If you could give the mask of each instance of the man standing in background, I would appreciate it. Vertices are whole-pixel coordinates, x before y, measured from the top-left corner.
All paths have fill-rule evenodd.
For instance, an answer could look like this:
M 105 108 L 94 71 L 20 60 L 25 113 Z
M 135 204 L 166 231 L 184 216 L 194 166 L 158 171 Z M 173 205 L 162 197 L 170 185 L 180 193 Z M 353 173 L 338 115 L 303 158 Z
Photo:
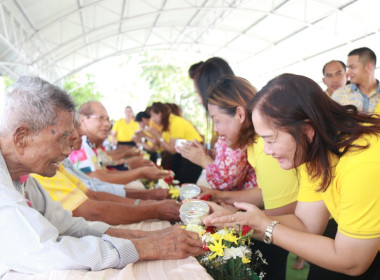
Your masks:
M 323 68 L 323 82 L 327 87 L 326 91 L 325 91 L 327 95 L 332 96 L 333 92 L 339 88 L 344 87 L 346 84 L 347 80 L 346 65 L 341 61 L 337 60 L 333 60 L 326 63 Z
M 337 90 L 332 94 L 332 99 L 343 105 L 353 104 L 361 111 L 369 113 L 373 113 L 380 99 L 380 88 L 379 81 L 375 79 L 376 55 L 372 50 L 366 47 L 362 47 L 351 51 L 348 55 L 347 66 L 348 69 L 347 73 L 350 80 L 351 84 Z

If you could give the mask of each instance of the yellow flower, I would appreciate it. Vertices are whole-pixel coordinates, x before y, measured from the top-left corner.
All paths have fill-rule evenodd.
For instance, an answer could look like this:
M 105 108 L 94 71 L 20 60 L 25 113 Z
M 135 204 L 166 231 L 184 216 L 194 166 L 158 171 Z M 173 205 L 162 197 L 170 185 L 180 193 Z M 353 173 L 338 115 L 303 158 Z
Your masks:
M 227 247 L 223 244 L 223 239 L 218 239 L 220 240 L 215 240 L 214 243 L 209 245 L 209 247 L 210 251 L 215 252 L 215 253 L 209 256 L 210 261 L 211 260 L 217 256 L 224 256 L 224 251 L 223 249 Z
M 170 194 L 172 199 L 177 199 L 179 197 L 180 193 L 180 188 L 178 187 L 169 186 L 169 194 Z
M 213 237 L 214 241 L 217 241 L 222 240 L 222 237 L 219 233 L 215 232 L 217 233 L 212 234 L 212 239 Z
M 236 236 L 235 231 L 236 230 L 231 230 L 230 232 L 226 231 L 225 235 L 222 237 L 227 241 L 232 242 L 236 244 L 237 246 L 238 244 L 238 236 Z
M 242 262 L 245 264 L 252 262 L 246 257 L 244 255 L 242 258 Z
M 149 184 L 149 189 L 153 189 L 155 185 L 154 181 L 150 181 Z

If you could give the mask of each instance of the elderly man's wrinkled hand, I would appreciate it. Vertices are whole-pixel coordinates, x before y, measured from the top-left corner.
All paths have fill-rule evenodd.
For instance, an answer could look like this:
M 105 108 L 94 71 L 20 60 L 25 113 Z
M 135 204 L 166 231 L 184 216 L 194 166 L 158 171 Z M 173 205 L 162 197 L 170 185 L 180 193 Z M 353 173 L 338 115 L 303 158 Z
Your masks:
M 150 180 L 157 180 L 165 177 L 170 175 L 170 171 L 161 169 L 155 166 L 148 166 L 146 167 L 141 167 L 142 174 L 143 178 Z
M 154 164 L 153 162 L 147 159 L 143 159 L 145 158 L 141 155 L 137 156 L 134 156 L 129 158 L 125 160 L 125 163 L 128 165 L 129 169 L 134 169 L 140 167 L 149 166 L 153 166 Z
M 136 239 L 131 240 L 134 244 L 139 255 L 139 260 L 154 260 L 177 259 L 182 259 L 191 256 L 199 256 L 206 253 L 198 233 L 187 231 L 178 226 L 174 226 L 165 231 L 164 229 L 154 236 L 150 238 Z
M 167 233 L 160 236 L 160 244 L 158 245 L 160 253 L 160 259 L 179 259 L 186 258 L 189 256 L 199 256 L 205 254 L 204 249 L 198 233 L 187 231 L 179 227 L 177 227 Z
M 148 190 L 149 194 L 149 199 L 155 200 L 159 200 L 168 199 L 170 198 L 169 191 L 169 189 L 159 188 L 154 189 Z
M 179 210 L 181 205 L 178 201 L 172 200 L 164 200 L 157 202 L 157 209 L 159 213 L 159 218 L 163 220 L 166 220 L 174 222 L 180 220 L 179 215 Z

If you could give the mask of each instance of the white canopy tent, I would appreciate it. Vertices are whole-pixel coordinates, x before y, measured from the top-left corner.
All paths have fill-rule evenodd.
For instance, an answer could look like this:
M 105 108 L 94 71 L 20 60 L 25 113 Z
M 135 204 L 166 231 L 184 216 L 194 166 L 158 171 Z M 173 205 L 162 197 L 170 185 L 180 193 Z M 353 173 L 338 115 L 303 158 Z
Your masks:
M 177 63 L 187 68 L 192 63 L 213 56 L 223 57 L 230 63 L 237 74 L 249 79 L 259 86 L 277 74 L 288 72 L 306 75 L 320 82 L 324 63 L 332 59 L 339 59 L 346 62 L 347 53 L 354 48 L 365 46 L 370 47 L 380 56 L 380 1 L 376 0 L 63 0 L 0 0 L 0 74 L 16 78 L 23 74 L 38 75 L 54 83 L 59 83 L 66 78 L 92 64 L 116 55 L 138 53 L 144 51 L 163 51 Z

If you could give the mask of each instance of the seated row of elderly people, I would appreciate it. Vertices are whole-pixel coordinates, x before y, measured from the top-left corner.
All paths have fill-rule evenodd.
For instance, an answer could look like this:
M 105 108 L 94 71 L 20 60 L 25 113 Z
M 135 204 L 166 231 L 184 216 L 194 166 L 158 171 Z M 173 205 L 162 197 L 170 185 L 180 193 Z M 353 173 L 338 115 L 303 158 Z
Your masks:
M 73 149 L 79 147 L 79 136 L 96 122 L 106 124 L 106 111 L 103 115 L 96 113 L 81 114 L 80 126 L 74 127 L 75 104 L 67 93 L 55 86 L 37 77 L 22 77 L 1 96 L 0 109 L 0 191 L 1 195 L 0 210 L 0 252 L 0 277 L 10 271 L 29 273 L 37 273 L 55 269 L 76 269 L 99 270 L 106 268 L 121 268 L 130 263 L 142 260 L 165 259 L 177 259 L 204 253 L 198 234 L 186 231 L 177 226 L 159 231 L 148 232 L 115 228 L 109 224 L 129 223 L 154 218 L 163 217 L 169 220 L 178 220 L 178 206 L 176 202 L 138 201 L 136 197 L 144 199 L 164 198 L 168 194 L 155 191 L 124 190 L 124 184 L 140 178 L 157 179 L 168 175 L 168 171 L 161 170 L 154 166 L 145 166 L 128 171 L 110 171 L 100 168 L 95 164 L 87 175 L 76 169 L 67 159 Z M 116 195 L 104 192 L 91 191 L 92 186 L 97 190 L 113 189 Z M 113 184 L 98 181 L 95 177 L 102 179 L 108 177 Z M 41 184 L 53 186 L 53 190 L 46 191 Z M 93 132 L 100 134 L 107 132 L 103 128 L 99 130 L 95 128 Z M 82 160 L 91 155 L 84 153 L 77 155 Z M 48 192 L 63 203 L 53 200 Z M 90 223 L 86 220 L 98 220 Z M 65 210 L 62 205 L 73 212 Z M 88 139 L 93 136 L 89 132 Z M 49 176 L 54 178 L 49 182 Z

